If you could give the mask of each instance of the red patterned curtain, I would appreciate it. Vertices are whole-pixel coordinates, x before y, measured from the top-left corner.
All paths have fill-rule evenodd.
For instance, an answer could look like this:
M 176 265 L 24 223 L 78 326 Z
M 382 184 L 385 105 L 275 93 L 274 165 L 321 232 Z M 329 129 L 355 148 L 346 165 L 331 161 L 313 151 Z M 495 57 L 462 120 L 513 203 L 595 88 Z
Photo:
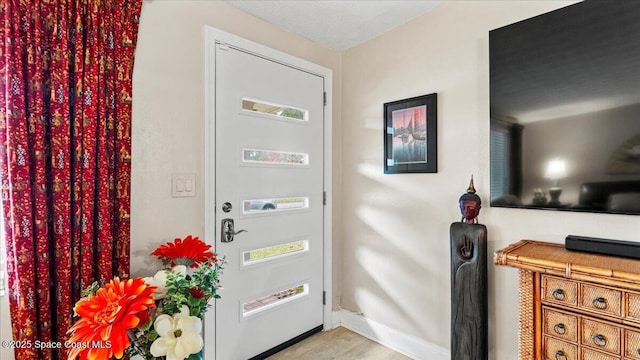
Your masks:
M 115 275 L 129 276 L 129 236 L 131 125 L 131 79 L 141 0 L 0 0 L 0 29 L 3 41 L 0 51 L 0 173 L 7 245 L 9 293 L 14 339 L 23 341 L 27 348 L 16 349 L 16 360 L 66 358 L 64 346 L 62 350 L 38 350 L 35 342 L 64 343 L 73 320 L 73 305 L 80 297 L 82 289 L 95 281 L 105 281 Z

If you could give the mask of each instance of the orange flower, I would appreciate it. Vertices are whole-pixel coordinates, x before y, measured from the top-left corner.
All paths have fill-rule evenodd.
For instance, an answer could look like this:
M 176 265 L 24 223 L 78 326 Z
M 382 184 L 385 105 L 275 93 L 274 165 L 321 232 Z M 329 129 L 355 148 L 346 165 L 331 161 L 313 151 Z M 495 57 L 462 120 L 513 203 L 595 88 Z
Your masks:
M 176 238 L 173 243 L 170 242 L 165 245 L 161 245 L 153 252 L 150 254 L 156 256 L 165 263 L 171 263 L 171 266 L 180 265 L 189 266 L 193 268 L 197 268 L 199 262 L 205 262 L 212 258 L 216 261 L 214 254 L 210 251 L 211 245 L 207 245 L 197 237 L 193 237 L 190 235 L 183 240 L 179 238 Z
M 96 292 L 95 296 L 91 295 L 86 299 L 78 301 L 74 309 L 80 318 L 70 329 L 67 333 L 73 333 L 68 343 L 72 349 L 69 353 L 68 359 L 74 359 L 78 356 L 83 360 L 105 360 L 114 357 L 118 359 L 122 358 L 125 349 L 130 346 L 127 330 L 137 327 L 140 323 L 139 312 L 155 307 L 153 292 L 156 287 L 146 284 L 142 278 L 138 278 L 121 281 L 116 277 Z

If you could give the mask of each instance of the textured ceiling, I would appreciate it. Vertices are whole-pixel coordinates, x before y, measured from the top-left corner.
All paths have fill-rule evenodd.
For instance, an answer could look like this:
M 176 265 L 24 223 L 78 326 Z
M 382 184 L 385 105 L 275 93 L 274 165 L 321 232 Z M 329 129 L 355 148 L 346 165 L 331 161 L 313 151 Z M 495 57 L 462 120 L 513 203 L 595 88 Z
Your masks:
M 238 0 L 234 1 L 222 1 L 228 4 L 287 30 L 300 35 L 332 49 L 343 51 L 367 41 L 408 21 L 430 10 L 443 3 L 444 1 L 427 0 L 417 1 L 401 0 L 389 1 L 377 0 L 373 1 L 361 0 L 336 1 L 322 0 L 301 0 L 293 1 L 279 0 Z

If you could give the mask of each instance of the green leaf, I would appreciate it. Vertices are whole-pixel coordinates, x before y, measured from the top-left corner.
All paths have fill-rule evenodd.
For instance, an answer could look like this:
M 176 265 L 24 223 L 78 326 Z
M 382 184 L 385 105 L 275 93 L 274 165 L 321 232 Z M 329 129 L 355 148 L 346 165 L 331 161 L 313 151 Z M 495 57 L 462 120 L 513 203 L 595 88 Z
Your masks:
M 154 341 L 158 338 L 158 334 L 156 330 L 150 330 L 148 334 L 149 342 L 153 342 Z
M 152 322 L 151 320 L 146 323 L 146 324 L 139 328 L 141 331 L 145 332 L 150 329 L 153 324 L 153 320 Z
M 100 286 L 97 281 L 94 281 L 94 282 L 83 290 L 81 294 L 82 297 L 87 297 L 90 295 L 95 295 L 100 287 Z
M 202 358 L 202 354 L 201 352 L 197 352 L 199 353 L 189 355 L 187 358 L 187 360 L 201 360 Z
M 199 305 L 200 304 L 200 300 L 193 297 L 190 297 L 187 302 L 190 309 Z

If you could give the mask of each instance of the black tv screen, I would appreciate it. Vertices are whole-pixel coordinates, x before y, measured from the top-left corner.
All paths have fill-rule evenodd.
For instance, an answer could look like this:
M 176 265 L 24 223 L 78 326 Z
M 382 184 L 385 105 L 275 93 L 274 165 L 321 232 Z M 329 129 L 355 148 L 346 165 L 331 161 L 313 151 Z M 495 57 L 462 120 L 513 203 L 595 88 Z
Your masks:
M 491 206 L 632 214 L 640 214 L 640 1 L 587 0 L 551 12 L 490 31 L 490 144 Z

